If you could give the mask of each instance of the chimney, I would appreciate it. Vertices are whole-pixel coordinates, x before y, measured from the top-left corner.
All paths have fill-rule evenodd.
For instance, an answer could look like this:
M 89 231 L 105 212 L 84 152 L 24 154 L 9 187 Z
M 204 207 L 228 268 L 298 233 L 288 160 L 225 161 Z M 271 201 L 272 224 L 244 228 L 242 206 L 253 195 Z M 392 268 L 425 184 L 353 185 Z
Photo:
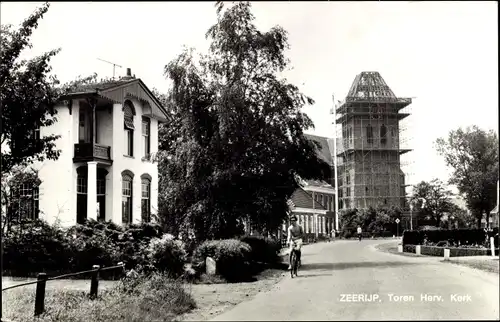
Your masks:
M 127 68 L 126 71 L 126 75 L 121 78 L 123 80 L 131 80 L 135 78 L 135 76 L 132 76 L 131 69 L 132 68 Z

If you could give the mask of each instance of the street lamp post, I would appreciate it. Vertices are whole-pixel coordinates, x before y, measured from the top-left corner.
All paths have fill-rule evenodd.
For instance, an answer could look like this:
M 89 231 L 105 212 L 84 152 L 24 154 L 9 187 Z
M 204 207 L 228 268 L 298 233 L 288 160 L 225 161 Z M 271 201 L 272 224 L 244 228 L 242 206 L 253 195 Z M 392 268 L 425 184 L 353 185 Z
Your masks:
M 333 110 L 331 114 L 333 114 L 333 150 L 334 172 L 334 177 L 335 193 L 334 198 L 335 196 L 335 230 L 339 232 L 339 217 L 338 213 L 339 209 L 338 205 L 339 201 L 338 194 L 338 185 L 337 152 L 337 132 L 336 115 L 336 111 L 337 105 L 336 107 L 334 95 L 332 95 L 333 106 Z

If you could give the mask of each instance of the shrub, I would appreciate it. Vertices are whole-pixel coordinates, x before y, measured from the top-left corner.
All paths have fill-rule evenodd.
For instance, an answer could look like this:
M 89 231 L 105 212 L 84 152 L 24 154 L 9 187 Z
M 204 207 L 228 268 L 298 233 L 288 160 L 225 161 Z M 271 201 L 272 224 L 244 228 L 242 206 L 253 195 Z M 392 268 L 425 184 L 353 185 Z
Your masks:
M 280 260 L 279 255 L 278 255 L 281 249 L 281 245 L 280 241 L 269 238 L 260 237 L 254 236 L 246 236 L 241 239 L 241 241 L 249 245 L 251 249 L 249 258 L 251 261 L 267 263 L 272 264 L 278 263 Z
M 465 245 L 471 245 L 486 246 L 488 235 L 493 235 L 493 232 L 486 233 L 483 229 L 456 229 L 452 230 L 431 230 L 405 231 L 403 234 L 403 245 L 435 245 L 440 242 L 446 242 L 450 245 L 462 246 Z
M 32 276 L 39 272 L 45 272 L 51 275 L 57 275 L 88 270 L 95 264 L 104 267 L 114 266 L 123 261 L 128 269 L 152 266 L 147 256 L 146 251 L 151 239 L 163 236 L 160 225 L 151 224 L 131 225 L 125 228 L 110 222 L 99 222 L 91 219 L 82 224 L 78 224 L 63 230 L 56 225 L 50 225 L 41 219 L 28 223 L 12 225 L 11 229 L 6 233 L 2 235 L 4 249 L 3 272 L 15 276 Z M 102 278 L 116 277 L 121 275 L 123 271 L 118 269 L 105 271 L 100 274 Z M 75 278 L 89 278 L 86 274 Z
M 116 265 L 120 261 L 119 254 L 119 249 L 110 236 L 106 235 L 105 231 L 100 227 L 96 227 L 93 223 L 89 225 L 76 225 L 69 228 L 66 233 L 67 240 L 69 247 L 73 254 L 70 261 L 70 265 L 71 271 L 76 272 L 91 269 L 93 265 L 99 265 L 102 267 L 107 267 Z M 103 278 L 108 273 L 103 273 Z
M 206 257 L 211 257 L 216 261 L 217 265 L 218 274 L 230 281 L 238 280 L 238 278 L 247 278 L 249 271 L 248 262 L 251 256 L 251 247 L 246 243 L 239 240 L 231 239 L 219 240 L 205 241 L 195 249 L 193 256 L 193 261 L 198 270 L 204 271 Z
M 403 245 L 403 252 L 412 253 L 416 253 L 416 246 L 414 245 Z
M 166 272 L 175 277 L 181 276 L 184 272 L 184 264 L 185 266 L 187 256 L 183 242 L 175 239 L 173 235 L 165 234 L 160 238 L 152 238 L 146 251 L 149 261 L 155 268 L 161 272 Z
M 428 246 L 421 246 L 421 255 L 436 256 L 444 257 L 444 249 L 450 249 L 450 257 L 476 256 L 484 256 L 491 255 L 491 250 L 486 248 L 457 247 L 450 247 Z M 498 254 L 498 249 L 496 249 L 494 254 Z
M 63 230 L 56 226 L 52 226 L 42 220 L 36 220 L 30 223 L 23 224 L 22 228 L 18 225 L 13 225 L 9 233 L 2 235 L 3 251 L 3 271 L 15 276 L 30 276 L 37 273 L 42 272 L 50 273 L 58 271 L 67 271 L 70 267 L 71 256 L 72 256 L 71 250 L 66 240 Z

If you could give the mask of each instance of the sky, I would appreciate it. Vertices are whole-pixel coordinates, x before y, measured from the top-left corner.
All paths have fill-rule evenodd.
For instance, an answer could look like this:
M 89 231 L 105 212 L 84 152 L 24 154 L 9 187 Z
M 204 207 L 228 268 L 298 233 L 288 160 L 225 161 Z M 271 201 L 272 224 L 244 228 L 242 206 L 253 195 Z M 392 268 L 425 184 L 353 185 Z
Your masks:
M 315 104 L 304 109 L 316 126 L 307 133 L 329 137 L 334 137 L 333 119 L 329 112 L 333 106 L 332 95 L 341 100 L 345 97 L 356 75 L 363 71 L 378 71 L 397 97 L 413 97 L 413 104 L 409 107 L 411 115 L 404 123 L 405 130 L 402 134 L 413 151 L 404 157 L 410 166 L 404 168 L 409 185 L 436 178 L 446 181 L 450 174 L 441 156 L 436 153 L 434 142 L 437 138 L 447 136 L 450 130 L 471 125 L 498 132 L 498 5 L 496 1 L 456 2 L 361 2 L 253 2 L 252 9 L 257 27 L 263 31 L 279 24 L 289 33 L 290 49 L 286 52 L 293 69 L 286 73 L 286 78 L 315 100 Z M 206 50 L 208 42 L 205 38 L 206 30 L 217 21 L 214 2 L 55 2 L 50 8 L 32 37 L 33 48 L 22 54 L 27 58 L 58 47 L 63 50 L 53 59 L 53 70 L 61 81 L 69 81 L 79 75 L 86 76 L 96 72 L 101 77 L 113 77 L 113 66 L 97 59 L 102 59 L 121 65 L 116 71 L 117 76 L 124 75 L 127 67 L 150 87 L 166 92 L 170 85 L 163 75 L 164 66 L 182 51 L 183 46 L 193 47 L 202 52 Z M 40 3 L 18 2 L 3 2 L 0 7 L 2 24 L 19 25 Z

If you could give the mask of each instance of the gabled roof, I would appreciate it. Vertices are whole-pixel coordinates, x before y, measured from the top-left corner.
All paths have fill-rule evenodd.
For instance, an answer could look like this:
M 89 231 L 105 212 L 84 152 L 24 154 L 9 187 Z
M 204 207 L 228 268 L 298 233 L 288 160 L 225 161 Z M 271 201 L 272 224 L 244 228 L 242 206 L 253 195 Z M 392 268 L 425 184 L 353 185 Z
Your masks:
M 320 180 L 303 180 L 303 185 L 306 186 L 318 187 L 334 190 L 332 191 L 333 193 L 335 189 L 334 188 L 332 185 L 324 181 Z
M 291 202 L 288 204 L 290 204 L 294 207 L 303 208 L 314 209 L 313 206 L 313 199 L 312 194 L 311 194 L 303 189 L 299 188 L 294 191 L 294 192 L 291 197 Z M 318 201 L 315 201 L 315 205 L 316 207 L 315 209 L 323 210 L 327 210 L 327 208 L 322 204 Z
M 129 97 L 133 97 L 149 105 L 151 110 L 145 114 L 151 116 L 163 121 L 167 121 L 168 114 L 165 108 L 155 95 L 148 88 L 140 78 L 123 78 L 116 80 L 108 80 L 95 83 L 80 85 L 76 87 L 73 91 L 65 96 L 68 98 L 80 96 L 95 95 L 105 98 L 117 103 L 123 103 L 124 98 Z
M 331 166 L 333 166 L 333 162 L 332 155 L 328 142 L 328 138 L 309 134 L 304 134 L 305 137 L 310 140 L 318 142 L 320 146 L 319 150 L 317 150 L 318 157 L 320 158 L 324 161 Z

